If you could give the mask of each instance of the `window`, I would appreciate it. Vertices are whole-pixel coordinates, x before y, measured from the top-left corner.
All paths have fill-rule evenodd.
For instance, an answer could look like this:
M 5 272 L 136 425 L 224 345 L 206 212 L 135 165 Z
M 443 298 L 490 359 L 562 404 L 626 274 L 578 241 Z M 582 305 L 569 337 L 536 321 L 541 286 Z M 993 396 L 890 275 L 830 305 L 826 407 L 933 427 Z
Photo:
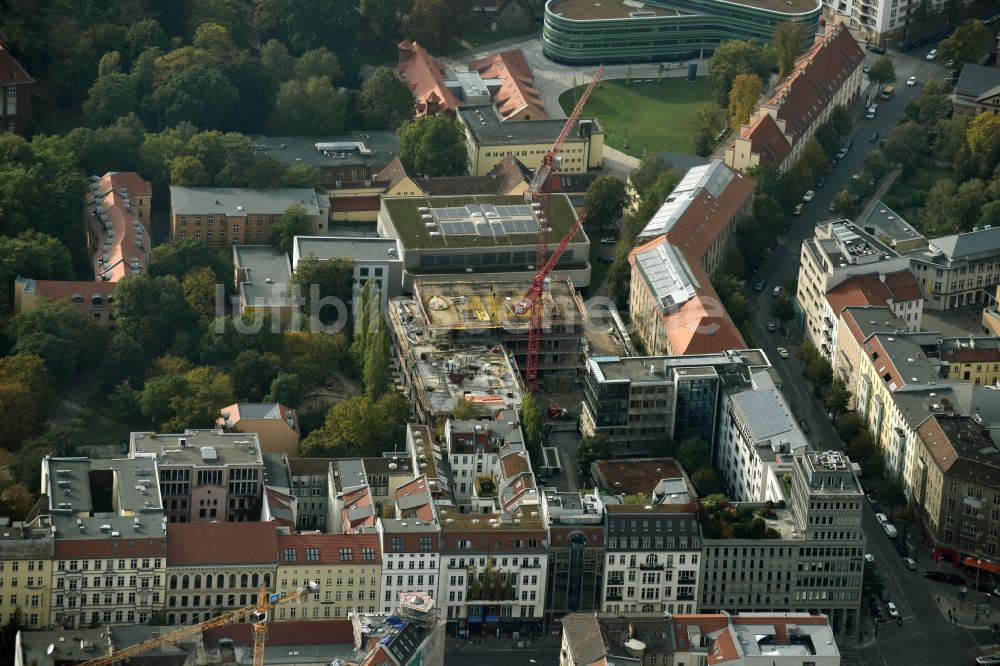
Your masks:
M 320 557 L 319 548 L 307 548 L 306 553 L 307 561 L 319 561 Z
M 295 562 L 297 558 L 297 551 L 293 548 L 285 548 L 284 551 L 284 558 L 286 562 Z
M 375 558 L 375 552 L 374 548 L 362 548 L 362 559 L 364 560 L 373 561 Z
M 351 548 L 339 548 L 339 559 L 342 561 L 348 561 L 353 560 L 353 554 Z
M 15 98 L 17 95 L 17 90 L 16 86 L 8 86 L 7 89 L 7 97 L 10 98 Z

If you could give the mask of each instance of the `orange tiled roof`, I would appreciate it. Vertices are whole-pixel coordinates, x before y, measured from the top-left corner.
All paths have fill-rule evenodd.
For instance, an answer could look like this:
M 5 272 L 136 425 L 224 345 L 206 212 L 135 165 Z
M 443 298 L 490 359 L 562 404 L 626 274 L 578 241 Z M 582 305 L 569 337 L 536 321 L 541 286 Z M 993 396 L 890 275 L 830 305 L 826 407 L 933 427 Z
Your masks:
M 277 539 L 278 565 L 301 564 L 309 565 L 335 564 L 339 565 L 356 564 L 379 564 L 381 560 L 380 537 L 376 534 L 337 534 L 316 533 L 308 534 L 279 535 Z M 373 550 L 372 559 L 363 559 L 362 548 L 369 548 Z M 311 561 L 307 556 L 306 549 L 315 549 L 319 553 Z M 348 549 L 341 555 L 341 549 Z M 349 549 L 349 559 L 347 554 Z
M 791 144 L 774 119 L 768 113 L 762 113 L 741 131 L 741 136 L 751 141 L 751 152 L 760 156 L 759 162 L 761 166 L 773 166 L 781 163 L 791 153 Z
M 34 292 L 37 296 L 52 300 L 70 299 L 78 295 L 83 296 L 85 304 L 92 304 L 91 298 L 98 295 L 102 297 L 104 303 L 108 305 L 108 299 L 113 295 L 115 288 L 115 283 L 92 281 L 70 281 L 48 280 L 34 280 L 35 287 Z
M 193 523 L 170 523 L 167 527 L 167 566 L 185 565 L 263 563 L 276 562 L 277 522 L 235 522 Z
M 147 226 L 148 221 L 140 221 L 133 202 L 136 196 L 151 197 L 151 185 L 134 172 L 108 172 L 91 186 L 86 198 L 90 215 L 89 222 L 94 236 L 98 241 L 94 261 L 95 277 L 99 280 L 115 282 L 132 273 L 132 261 L 144 272 L 152 243 Z
M 514 49 L 495 54 L 469 63 L 469 69 L 477 71 L 483 79 L 497 78 L 501 80 L 500 88 L 491 96 L 502 118 L 506 119 L 526 108 L 530 110 L 531 119 L 548 119 L 540 93 L 535 87 L 530 68 L 521 49 Z
M 400 61 L 396 68 L 396 74 L 410 89 L 414 96 L 416 105 L 416 115 L 421 116 L 454 111 L 460 106 L 460 102 L 444 83 L 444 66 L 415 41 L 403 40 L 398 46 L 400 54 Z

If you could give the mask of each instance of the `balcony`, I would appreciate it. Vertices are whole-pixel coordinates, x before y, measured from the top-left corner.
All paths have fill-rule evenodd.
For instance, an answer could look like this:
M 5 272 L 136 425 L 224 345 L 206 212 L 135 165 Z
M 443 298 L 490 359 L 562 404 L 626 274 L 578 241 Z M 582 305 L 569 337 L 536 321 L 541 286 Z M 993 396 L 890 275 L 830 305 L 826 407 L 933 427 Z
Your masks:
M 606 596 L 605 601 L 622 601 L 623 599 L 622 595 L 620 594 L 609 594 L 607 595 Z
M 643 563 L 639 565 L 640 570 L 664 570 L 664 565 L 659 563 Z
M 614 578 L 607 581 L 607 585 L 612 586 L 624 586 L 624 578 Z
M 677 601 L 692 601 L 695 599 L 695 595 L 693 594 L 677 594 Z

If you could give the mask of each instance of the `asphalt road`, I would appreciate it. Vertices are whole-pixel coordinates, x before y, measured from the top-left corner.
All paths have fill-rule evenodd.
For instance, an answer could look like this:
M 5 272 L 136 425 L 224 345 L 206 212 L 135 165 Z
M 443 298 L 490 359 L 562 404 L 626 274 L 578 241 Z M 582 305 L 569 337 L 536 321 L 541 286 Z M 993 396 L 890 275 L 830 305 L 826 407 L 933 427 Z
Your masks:
M 942 81 L 949 72 L 942 64 L 925 60 L 925 55 L 933 44 L 906 54 L 890 52 L 897 74 L 896 94 L 891 100 L 878 100 L 879 110 L 876 120 L 860 120 L 854 132 L 852 149 L 827 178 L 825 187 L 817 190 L 813 201 L 805 205 L 802 215 L 789 223 L 790 230 L 749 282 L 765 281 L 766 286 L 763 292 L 748 291 L 750 302 L 756 313 L 753 329 L 755 345 L 765 350 L 782 380 L 784 394 L 796 416 L 806 421 L 810 430 L 809 437 L 817 448 L 842 448 L 822 402 L 812 397 L 812 388 L 802 374 L 794 353 L 801 340 L 797 333 L 767 332 L 766 322 L 770 320 L 771 288 L 782 283 L 786 276 L 798 273 L 801 242 L 812 235 L 814 226 L 829 218 L 828 207 L 837 193 L 849 184 L 853 174 L 860 172 L 864 155 L 875 147 L 868 139 L 874 131 L 883 137 L 900 121 L 904 106 L 920 94 L 920 86 L 930 79 Z M 844 652 L 844 664 L 863 666 L 944 666 L 972 664 L 976 656 L 989 652 L 993 641 L 989 632 L 968 630 L 950 625 L 935 602 L 934 595 L 949 595 L 957 599 L 957 588 L 943 583 L 927 581 L 921 574 L 933 565 L 924 549 L 912 548 L 919 570 L 909 571 L 878 523 L 870 506 L 866 506 L 863 517 L 863 528 L 890 595 L 899 608 L 904 621 L 902 627 L 890 622 L 880 626 L 877 640 L 870 647 Z M 864 113 L 864 98 L 851 109 L 856 118 Z M 779 359 L 776 347 L 786 347 L 792 356 L 788 359 Z M 912 75 L 918 76 L 918 86 L 905 86 L 905 80 Z M 858 629 L 871 635 L 873 624 L 867 623 Z M 877 56 L 869 53 L 867 61 L 870 65 Z M 911 534 L 910 541 L 916 545 L 916 536 Z

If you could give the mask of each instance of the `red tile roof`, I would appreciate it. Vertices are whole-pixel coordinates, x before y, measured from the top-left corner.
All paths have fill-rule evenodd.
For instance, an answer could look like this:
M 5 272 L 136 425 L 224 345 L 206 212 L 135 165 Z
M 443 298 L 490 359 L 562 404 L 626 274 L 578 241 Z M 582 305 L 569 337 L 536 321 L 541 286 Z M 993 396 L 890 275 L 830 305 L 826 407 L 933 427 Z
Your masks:
M 469 69 L 477 71 L 483 79 L 497 78 L 501 80 L 501 86 L 491 97 L 502 118 L 506 119 L 526 109 L 532 120 L 548 118 L 539 91 L 535 88 L 530 68 L 521 49 L 515 49 L 498 53 L 469 63 Z
M 273 563 L 277 561 L 277 522 L 219 522 L 215 523 L 170 523 L 167 527 L 167 566 L 211 564 L 226 564 Z
M 378 534 L 316 534 L 279 535 L 277 539 L 278 565 L 346 565 L 350 564 L 381 565 L 381 550 Z M 318 559 L 309 559 L 306 549 L 316 549 Z M 372 549 L 372 559 L 364 559 L 363 549 Z M 341 556 L 342 550 L 346 559 Z
M 834 313 L 839 314 L 845 307 L 860 306 L 882 306 L 912 300 L 922 299 L 919 286 L 913 275 L 907 271 L 900 271 L 884 276 L 884 282 L 875 274 L 860 275 L 852 277 L 828 291 L 826 297 Z
M 104 304 L 110 306 L 107 299 L 114 294 L 115 287 L 114 283 L 95 281 L 69 281 L 47 280 L 34 280 L 34 293 L 40 297 L 52 300 L 71 299 L 77 295 L 83 296 L 84 300 L 83 304 L 86 308 L 92 305 L 91 296 L 100 295 L 104 301 Z
M 773 118 L 768 113 L 763 113 L 748 126 L 741 130 L 741 136 L 750 140 L 752 153 L 759 155 L 759 164 L 763 166 L 777 166 L 791 153 L 791 143 Z
M 374 211 L 379 210 L 381 200 L 379 196 L 338 197 L 336 196 L 331 198 L 330 203 L 330 208 L 331 212 Z
M 433 499 L 428 487 L 426 474 L 400 485 L 396 490 L 395 495 L 397 510 L 397 516 L 401 518 L 408 517 L 414 517 L 427 521 L 434 521 L 436 517 L 433 505 Z M 404 498 L 412 498 L 407 507 L 402 506 Z
M 340 620 L 279 621 L 268 621 L 267 644 L 272 646 L 321 645 L 354 645 L 353 625 L 350 619 Z M 203 633 L 206 646 L 216 647 L 220 639 L 231 639 L 236 646 L 249 646 L 253 644 L 252 628 L 251 624 L 236 624 L 206 629 Z
M 351 533 L 364 527 L 374 527 L 377 518 L 370 488 L 367 484 L 359 488 L 345 492 L 341 497 L 343 504 L 341 511 L 343 530 L 347 533 Z M 351 517 L 351 511 L 362 509 L 359 516 Z
M 14 85 L 34 82 L 34 80 L 26 71 L 8 50 L 0 46 L 0 85 Z
M 680 250 L 691 264 L 699 264 L 712 245 L 741 212 L 746 212 L 747 203 L 753 196 L 756 181 L 747 175 L 733 171 L 732 179 L 718 197 L 714 197 L 704 188 L 698 197 L 691 200 L 681 216 L 673 225 L 667 235 L 668 239 L 672 245 Z M 729 167 L 719 164 L 720 169 L 732 171 Z
M 461 103 L 444 83 L 444 66 L 415 41 L 403 40 L 399 45 L 399 63 L 396 68 L 396 74 L 410 89 L 414 96 L 416 105 L 416 115 L 421 116 L 449 112 L 454 113 Z
M 145 269 L 152 243 L 148 228 L 148 220 L 139 220 L 133 200 L 138 196 L 151 197 L 151 185 L 134 172 L 108 172 L 91 186 L 86 199 L 91 216 L 89 220 L 93 235 L 97 240 L 97 249 L 94 256 L 94 268 L 97 279 L 115 282 L 132 273 L 130 262 L 134 260 L 141 270 Z M 141 223 L 137 228 L 135 221 Z

